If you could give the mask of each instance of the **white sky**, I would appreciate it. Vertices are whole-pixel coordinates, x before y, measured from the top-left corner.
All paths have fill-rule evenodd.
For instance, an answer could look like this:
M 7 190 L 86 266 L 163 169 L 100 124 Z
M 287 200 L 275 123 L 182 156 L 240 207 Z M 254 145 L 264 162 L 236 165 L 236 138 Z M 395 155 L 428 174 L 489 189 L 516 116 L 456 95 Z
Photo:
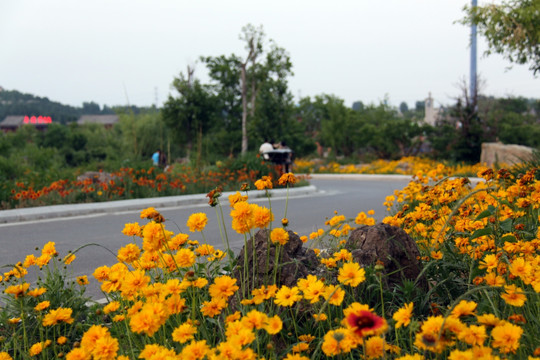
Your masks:
M 398 106 L 403 100 L 412 108 L 417 100 L 424 100 L 430 91 L 437 105 L 451 105 L 460 94 L 459 82 L 469 79 L 469 44 L 470 28 L 453 22 L 463 17 L 462 7 L 471 2 L 462 0 L 326 0 L 278 0 L 268 1 L 228 0 L 0 0 L 0 85 L 8 90 L 17 90 L 75 106 L 81 106 L 83 101 L 94 101 L 102 105 L 124 105 L 128 103 L 143 106 L 154 104 L 157 98 L 160 106 L 170 93 L 172 80 L 189 65 L 196 65 L 195 75 L 206 83 L 205 65 L 196 62 L 200 56 L 238 55 L 245 56 L 244 44 L 237 38 L 245 24 L 263 25 L 266 35 L 290 53 L 294 75 L 289 81 L 289 89 L 295 97 L 331 94 L 343 99 L 348 106 L 358 99 L 366 104 L 378 103 L 387 97 L 391 105 Z M 517 96 L 540 99 L 540 82 L 526 66 L 514 66 L 512 70 L 506 70 L 510 63 L 499 56 L 482 57 L 486 42 L 478 37 L 478 72 L 484 83 L 481 93 L 498 97 Z

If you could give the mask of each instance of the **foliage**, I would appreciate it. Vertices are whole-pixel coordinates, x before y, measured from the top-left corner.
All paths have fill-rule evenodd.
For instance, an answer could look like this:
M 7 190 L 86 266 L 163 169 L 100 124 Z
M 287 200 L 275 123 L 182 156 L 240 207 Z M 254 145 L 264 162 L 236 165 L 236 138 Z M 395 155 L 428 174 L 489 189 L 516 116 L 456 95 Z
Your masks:
M 355 219 L 348 219 L 336 212 L 318 231 L 300 237 L 317 255 L 319 263 L 318 273 L 301 278 L 291 287 L 276 283 L 276 276 L 262 279 L 264 285 L 249 291 L 251 285 L 233 276 L 233 269 L 248 269 L 244 264 L 235 263 L 224 225 L 220 225 L 222 249 L 203 243 L 205 226 L 210 221 L 224 222 L 220 191 L 216 189 L 208 194 L 216 211 L 216 219 L 210 219 L 203 213 L 192 214 L 186 222 L 191 234 L 170 232 L 164 216 L 152 208 L 143 210 L 140 216 L 146 224 L 127 223 L 122 232 L 132 240 L 117 251 L 117 264 L 96 268 L 92 281 L 98 281 L 109 302 L 90 309 L 57 296 L 54 305 L 44 302 L 46 297 L 55 295 L 30 286 L 25 271 L 39 270 L 39 264 L 55 263 L 56 252 L 52 243 L 45 245 L 40 256 L 29 256 L 4 275 L 4 301 L 18 307 L 7 306 L 0 313 L 4 340 L 1 354 L 5 359 L 58 358 L 87 358 L 114 359 L 171 357 L 216 358 L 322 359 L 331 356 L 358 358 L 416 359 L 429 358 L 491 358 L 522 359 L 536 355 L 540 324 L 540 240 L 538 236 L 538 208 L 533 200 L 540 196 L 540 186 L 534 175 L 538 168 L 530 169 L 516 180 L 507 170 L 483 169 L 477 174 L 485 179 L 472 187 L 466 178 L 443 178 L 444 168 L 440 167 L 417 175 L 407 187 L 386 199 L 386 205 L 395 211 L 383 221 L 404 229 L 418 244 L 429 289 L 415 286 L 417 279 L 386 288 L 384 266 L 377 264 L 361 268 L 343 244 L 356 225 L 373 225 L 375 220 L 361 211 Z M 245 241 L 246 249 L 257 228 L 268 229 L 267 246 L 275 256 L 273 275 L 286 265 L 279 261 L 281 250 L 291 240 L 286 221 L 276 228 L 272 228 L 270 208 L 250 203 L 249 192 L 230 195 L 232 227 Z M 286 174 L 277 181 L 286 187 L 295 184 L 295 175 Z M 254 184 L 259 189 L 269 188 L 263 177 Z M 56 282 L 51 277 L 43 276 L 43 287 Z
M 506 0 L 499 4 L 487 4 L 483 6 L 472 7 L 465 6 L 466 16 L 461 23 L 477 25 L 479 32 L 487 39 L 488 47 L 485 54 L 497 53 L 502 55 L 512 63 L 521 64 L 528 64 L 535 75 L 540 71 L 540 14 L 538 10 L 540 6 L 540 0 Z
M 110 173 L 98 172 L 95 177 L 89 177 L 82 179 L 74 179 L 75 173 L 69 174 L 70 178 L 57 178 L 53 180 L 39 179 L 38 175 L 28 178 L 4 184 L 3 204 L 1 208 L 5 209 L 60 204 L 83 203 L 167 196 L 205 193 L 219 185 L 226 190 L 234 189 L 239 181 L 253 187 L 256 179 L 265 176 L 270 176 L 277 188 L 276 181 L 282 172 L 281 168 L 262 161 L 256 154 L 249 154 L 242 158 L 219 161 L 215 165 L 204 168 L 179 164 L 173 164 L 164 171 L 149 165 L 139 168 L 128 168 L 124 167 Z

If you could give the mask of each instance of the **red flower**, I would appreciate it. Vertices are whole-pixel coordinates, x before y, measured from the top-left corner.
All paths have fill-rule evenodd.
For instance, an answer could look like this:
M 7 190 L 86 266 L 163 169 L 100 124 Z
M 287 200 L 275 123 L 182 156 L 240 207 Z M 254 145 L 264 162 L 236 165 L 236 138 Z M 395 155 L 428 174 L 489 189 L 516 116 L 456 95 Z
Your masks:
M 376 331 L 382 328 L 384 324 L 384 319 L 366 310 L 361 310 L 356 313 L 352 313 L 347 316 L 347 322 L 352 329 L 355 333 L 357 335 L 361 337 L 372 331 Z

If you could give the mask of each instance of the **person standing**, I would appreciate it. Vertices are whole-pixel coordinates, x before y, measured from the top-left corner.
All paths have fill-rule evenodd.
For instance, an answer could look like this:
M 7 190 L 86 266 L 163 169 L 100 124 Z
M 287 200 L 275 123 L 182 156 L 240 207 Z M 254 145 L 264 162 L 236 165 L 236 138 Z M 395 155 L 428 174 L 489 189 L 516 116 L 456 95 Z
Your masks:
M 152 157 L 152 161 L 154 166 L 158 166 L 160 161 L 161 149 L 158 149 L 157 151 L 153 153 Z
M 160 151 L 159 158 L 159 164 L 158 164 L 160 168 L 165 169 L 167 168 L 167 157 L 165 153 L 165 152 Z

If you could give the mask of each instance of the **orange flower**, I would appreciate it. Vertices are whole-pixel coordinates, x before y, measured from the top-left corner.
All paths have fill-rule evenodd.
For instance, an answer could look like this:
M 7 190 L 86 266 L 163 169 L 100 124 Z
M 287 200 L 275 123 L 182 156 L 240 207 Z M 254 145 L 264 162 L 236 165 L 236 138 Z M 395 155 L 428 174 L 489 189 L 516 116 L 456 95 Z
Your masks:
M 297 181 L 297 179 L 293 173 L 289 172 L 284 174 L 279 178 L 278 183 L 280 185 L 287 185 L 289 184 L 294 185 Z
M 258 190 L 271 189 L 273 188 L 272 182 L 271 178 L 267 176 L 263 176 L 261 179 L 256 181 L 254 185 Z

